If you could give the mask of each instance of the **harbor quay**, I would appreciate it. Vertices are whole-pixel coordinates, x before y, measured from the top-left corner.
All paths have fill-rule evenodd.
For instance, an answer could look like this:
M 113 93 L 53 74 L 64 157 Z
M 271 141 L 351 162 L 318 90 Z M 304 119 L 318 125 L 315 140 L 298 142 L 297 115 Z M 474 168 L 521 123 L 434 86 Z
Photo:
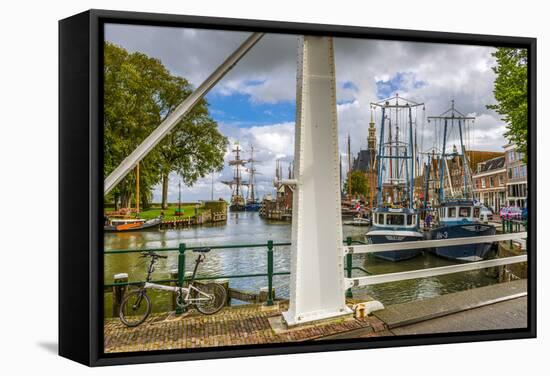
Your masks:
M 441 333 L 527 327 L 527 282 L 523 279 L 412 302 L 388 306 L 367 316 L 350 315 L 288 328 L 282 322 L 281 314 L 288 308 L 288 300 L 281 300 L 270 306 L 264 304 L 251 304 L 225 308 L 216 314 L 209 316 L 200 315 L 192 310 L 179 315 L 172 311 L 153 315 L 143 324 L 135 328 L 127 328 L 116 318 L 106 318 L 104 329 L 104 344 L 106 353 L 134 351 L 150 351 L 162 349 L 180 349 L 290 342 L 331 340 L 431 333 Z M 346 300 L 346 304 L 351 308 L 371 298 L 365 295 Z

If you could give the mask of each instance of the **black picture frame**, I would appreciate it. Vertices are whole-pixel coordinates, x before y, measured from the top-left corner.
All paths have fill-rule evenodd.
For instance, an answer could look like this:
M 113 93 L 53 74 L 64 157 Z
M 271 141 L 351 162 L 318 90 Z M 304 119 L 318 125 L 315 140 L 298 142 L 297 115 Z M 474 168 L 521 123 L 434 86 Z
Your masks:
M 90 10 L 59 21 L 59 297 L 59 355 L 90 366 L 249 356 L 374 348 L 527 338 L 536 338 L 536 84 L 536 39 L 532 38 L 423 31 L 237 19 L 101 10 Z M 524 48 L 528 50 L 529 99 L 528 176 L 529 195 L 528 322 L 528 329 L 521 329 L 374 338 L 367 341 L 361 339 L 251 346 L 221 347 L 202 349 L 109 354 L 103 352 L 102 282 L 103 278 L 102 235 L 103 207 L 102 114 L 102 62 L 103 26 L 106 22 L 145 25 L 159 25 L 241 31 L 258 31 L 274 33 L 319 35 L 341 37 Z

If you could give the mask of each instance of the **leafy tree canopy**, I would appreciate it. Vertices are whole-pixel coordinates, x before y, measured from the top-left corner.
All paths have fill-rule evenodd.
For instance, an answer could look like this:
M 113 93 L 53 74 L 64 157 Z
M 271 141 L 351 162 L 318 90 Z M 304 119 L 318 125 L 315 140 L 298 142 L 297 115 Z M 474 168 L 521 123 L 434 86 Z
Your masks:
M 172 75 L 159 60 L 138 52 L 130 53 L 119 46 L 106 42 L 104 52 L 104 171 L 105 177 L 152 132 L 193 90 L 192 85 L 184 78 Z M 143 191 L 149 191 L 162 180 L 163 176 L 175 170 L 181 175 L 185 184 L 190 185 L 212 171 L 222 169 L 227 140 L 218 130 L 216 122 L 209 116 L 207 102 L 203 98 L 160 144 L 147 155 L 141 163 L 140 174 L 140 186 Z M 114 193 L 121 196 L 123 200 L 132 192 L 135 185 L 135 174 L 129 174 L 117 187 Z
M 351 191 L 353 196 L 358 196 L 362 197 L 367 194 L 368 184 L 368 180 L 364 172 L 357 170 L 353 170 L 351 173 Z M 348 186 L 349 182 L 346 177 L 343 188 L 344 193 L 347 194 L 348 192 Z
M 528 77 L 527 72 L 528 66 L 527 49 L 499 48 L 492 54 L 496 59 L 497 65 L 492 68 L 496 75 L 495 84 L 493 93 L 498 104 L 492 105 L 488 105 L 487 108 L 495 110 L 498 114 L 503 116 L 502 120 L 507 123 L 507 130 L 505 135 L 511 143 L 515 144 L 518 151 L 523 153 L 525 160 L 527 156 L 528 110 Z

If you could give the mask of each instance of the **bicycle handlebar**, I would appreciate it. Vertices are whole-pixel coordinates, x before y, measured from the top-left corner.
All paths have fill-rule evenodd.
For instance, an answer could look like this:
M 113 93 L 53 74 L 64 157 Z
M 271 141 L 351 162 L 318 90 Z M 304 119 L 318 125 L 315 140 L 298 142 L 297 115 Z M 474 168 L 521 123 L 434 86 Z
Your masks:
M 159 254 L 152 251 L 148 251 L 150 252 L 142 252 L 142 256 L 140 257 L 146 257 L 161 258 L 165 259 L 168 257 L 166 256 L 159 255 Z

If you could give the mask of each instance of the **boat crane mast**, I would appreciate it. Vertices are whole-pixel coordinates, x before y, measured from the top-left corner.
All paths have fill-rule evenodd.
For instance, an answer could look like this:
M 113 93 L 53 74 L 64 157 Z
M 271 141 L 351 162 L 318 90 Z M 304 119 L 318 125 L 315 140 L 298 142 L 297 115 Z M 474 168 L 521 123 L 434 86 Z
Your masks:
M 383 206 L 383 159 L 389 159 L 390 164 L 395 158 L 397 167 L 399 165 L 398 161 L 402 159 L 405 166 L 405 182 L 408 186 L 408 196 L 409 204 L 412 208 L 414 201 L 414 191 L 415 161 L 412 114 L 412 109 L 420 106 L 424 106 L 424 103 L 418 103 L 402 98 L 397 93 L 394 97 L 377 102 L 371 103 L 371 107 L 380 107 L 382 111 L 379 148 L 377 158 L 377 174 L 378 178 L 377 193 L 377 206 Z M 386 117 L 386 110 L 395 110 L 396 118 L 396 124 L 399 125 L 397 120 L 400 110 L 406 110 L 408 114 L 409 126 L 409 131 L 408 144 L 398 141 L 398 128 L 396 125 L 396 137 L 395 142 L 389 137 L 389 142 L 384 142 L 385 122 L 387 119 L 389 123 L 389 132 L 391 132 L 391 117 Z M 395 181 L 401 181 L 399 172 L 399 168 L 396 168 L 396 174 Z M 390 166 L 390 182 L 394 182 L 392 170 L 392 166 Z M 389 151 L 389 156 L 384 155 L 387 148 Z M 403 150 L 403 155 L 400 155 L 399 149 Z M 392 150 L 395 147 L 395 156 Z M 394 99 L 396 103 L 391 103 Z
M 467 187 L 469 166 L 465 152 L 463 137 L 463 132 L 462 128 L 466 121 L 475 121 L 475 117 L 466 116 L 455 108 L 455 101 L 452 99 L 450 108 L 438 116 L 428 116 L 428 123 L 432 120 L 439 121 L 443 121 L 444 123 L 443 143 L 441 153 L 441 159 L 439 167 L 440 171 L 439 176 L 440 181 L 439 200 L 442 203 L 445 199 L 444 178 L 446 162 L 446 157 L 458 154 L 461 159 L 464 173 L 464 195 L 466 196 L 468 192 L 468 188 Z M 446 153 L 446 147 L 448 130 L 450 122 L 451 129 L 454 125 L 455 120 L 457 121 L 458 125 L 461 149 L 460 153 Z M 452 190 L 452 181 L 449 181 L 449 185 Z M 471 189 L 470 192 L 473 197 L 473 192 Z

